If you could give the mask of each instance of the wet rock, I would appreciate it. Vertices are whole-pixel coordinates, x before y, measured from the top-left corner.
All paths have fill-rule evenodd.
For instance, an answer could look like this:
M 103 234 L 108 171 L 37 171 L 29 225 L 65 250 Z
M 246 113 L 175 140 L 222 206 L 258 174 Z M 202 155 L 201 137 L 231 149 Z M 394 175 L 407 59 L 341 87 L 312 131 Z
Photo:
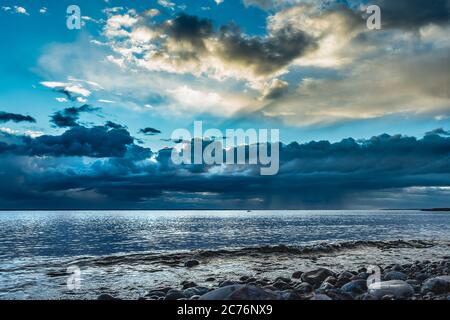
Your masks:
M 308 283 L 302 282 L 304 283 L 299 283 L 294 285 L 294 290 L 301 294 L 308 294 L 314 291 L 314 288 Z
M 345 292 L 356 295 L 362 294 L 366 292 L 367 290 L 367 284 L 366 280 L 354 280 L 342 286 L 341 289 L 344 293 Z
M 244 285 L 238 284 L 239 285 L 234 285 L 224 286 L 217 289 L 211 291 L 203 295 L 198 299 L 200 300 L 224 300 L 234 292 L 239 289 L 243 287 L 244 287 Z
M 226 280 L 219 283 L 219 288 L 222 287 L 230 286 L 238 284 L 237 282 L 229 280 Z
M 195 260 L 188 260 L 190 261 L 186 261 L 184 264 L 185 267 L 190 268 L 197 266 L 200 264 L 199 261 Z
M 392 280 L 390 281 L 380 282 L 371 284 L 368 289 L 368 293 L 380 299 L 387 295 L 392 295 L 398 298 L 407 298 L 413 296 L 414 292 L 414 288 L 404 281 L 400 280 Z
M 335 277 L 331 276 L 327 277 L 324 281 L 325 282 L 327 282 L 333 285 L 334 286 L 336 284 L 337 280 Z
M 403 280 L 403 281 L 407 280 L 408 276 L 402 272 L 398 271 L 389 271 L 391 272 L 387 272 L 384 276 L 384 280 L 386 281 L 395 280 Z
M 155 298 L 161 297 L 165 297 L 166 293 L 167 292 L 160 291 L 154 290 L 156 291 L 151 291 L 145 296 L 148 297 L 153 298 L 157 297 Z
M 329 283 L 325 281 L 320 285 L 320 286 L 318 290 L 323 291 L 325 291 L 330 290 L 335 288 L 335 286 L 330 283 Z
M 182 286 L 183 291 L 185 289 L 196 287 L 197 287 L 197 284 L 195 282 L 191 282 L 187 281 L 182 283 L 183 287 Z
M 264 290 L 261 288 L 254 286 L 249 286 L 247 285 L 232 292 L 226 299 L 227 300 L 273 300 L 277 298 L 276 294 L 272 292 Z
M 291 289 L 291 285 L 290 285 L 287 283 L 283 281 L 277 280 L 279 281 L 275 282 L 272 286 L 279 290 L 286 290 Z
M 391 300 L 395 300 L 395 295 L 386 295 L 382 297 L 381 300 L 387 301 Z
M 165 300 L 177 300 L 181 299 L 186 298 L 183 292 L 184 291 L 173 289 L 172 289 L 168 291 L 165 297 Z
M 345 292 L 343 292 L 339 289 L 331 289 L 326 292 L 327 295 L 334 300 L 353 300 L 353 296 L 349 293 Z
M 444 294 L 450 292 L 450 276 L 440 276 L 432 278 L 431 278 L 425 281 L 420 292 L 425 293 Z
M 188 288 L 184 290 L 183 291 L 184 296 L 188 298 L 192 298 L 192 296 L 201 296 L 209 292 L 209 288 L 203 287 L 197 286 L 199 287 L 194 287 Z
M 432 276 L 428 273 L 422 272 L 418 272 L 420 273 L 416 273 L 415 278 L 415 279 L 420 281 L 424 281 L 431 277 Z
M 302 271 L 297 271 L 293 273 L 291 277 L 294 279 L 300 279 L 303 273 Z
M 97 299 L 98 300 L 108 301 L 109 300 L 119 300 L 111 295 L 107 294 L 102 294 L 98 296 Z
M 213 277 L 210 277 L 206 279 L 205 282 L 213 282 L 217 280 Z
M 275 280 L 275 282 L 281 281 L 287 283 L 293 282 L 292 281 L 292 280 L 288 278 L 284 277 L 277 277 Z
M 407 283 L 413 287 L 415 292 L 416 293 L 420 293 L 421 289 L 421 282 L 417 280 L 413 280 L 409 279 L 410 280 L 406 280 L 406 284 Z
M 310 284 L 316 288 L 318 288 L 325 279 L 330 276 L 334 276 L 335 274 L 334 272 L 328 269 L 324 268 L 319 268 L 321 269 L 314 270 L 304 273 L 301 277 L 302 281 L 306 282 Z

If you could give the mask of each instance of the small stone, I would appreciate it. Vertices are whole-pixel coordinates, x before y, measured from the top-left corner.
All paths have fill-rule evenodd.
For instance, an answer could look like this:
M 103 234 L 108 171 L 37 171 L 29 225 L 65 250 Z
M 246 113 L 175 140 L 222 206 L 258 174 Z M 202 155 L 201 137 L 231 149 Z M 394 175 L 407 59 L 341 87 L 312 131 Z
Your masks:
M 196 287 L 197 287 L 197 284 L 194 282 L 186 282 L 183 285 L 183 289 L 182 287 L 183 291 L 185 289 Z
M 210 277 L 206 279 L 205 282 L 213 282 L 217 280 L 213 277 Z
M 384 296 L 380 299 L 385 301 L 388 300 L 388 301 L 391 300 L 395 300 L 395 296 L 393 295 L 386 295 Z
M 325 282 L 327 282 L 333 285 L 333 287 L 336 283 L 337 279 L 335 277 L 331 276 L 327 277 L 324 281 Z
M 317 288 L 318 288 L 325 279 L 330 276 L 334 276 L 335 274 L 334 272 L 325 268 L 319 268 L 321 269 L 314 270 L 304 273 L 301 277 L 302 281 L 307 282 L 313 286 Z
M 294 279 L 300 279 L 303 273 L 304 272 L 298 271 L 296 272 L 294 272 L 291 277 Z
M 200 264 L 199 261 L 195 260 L 188 260 L 190 261 L 186 261 L 184 264 L 185 267 L 190 268 L 197 266 Z

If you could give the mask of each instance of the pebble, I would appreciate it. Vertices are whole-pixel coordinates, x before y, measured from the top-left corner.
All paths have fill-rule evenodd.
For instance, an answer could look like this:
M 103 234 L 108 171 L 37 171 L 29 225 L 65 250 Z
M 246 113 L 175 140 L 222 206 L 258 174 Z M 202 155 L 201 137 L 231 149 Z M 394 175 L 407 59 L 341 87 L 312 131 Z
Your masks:
M 199 261 L 195 260 L 188 260 L 190 261 L 186 261 L 184 264 L 185 267 L 190 268 L 197 266 L 200 264 Z

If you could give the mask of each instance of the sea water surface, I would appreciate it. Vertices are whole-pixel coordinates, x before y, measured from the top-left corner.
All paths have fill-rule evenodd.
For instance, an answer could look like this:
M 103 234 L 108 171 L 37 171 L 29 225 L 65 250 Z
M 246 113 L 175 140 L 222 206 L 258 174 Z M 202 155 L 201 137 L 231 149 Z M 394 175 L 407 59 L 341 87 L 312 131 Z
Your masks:
M 392 261 L 396 259 L 412 260 L 419 256 L 429 259 L 448 253 L 450 237 L 450 214 L 442 212 L 399 211 L 60 211 L 2 211 L 0 215 L 0 299 L 93 298 L 97 294 L 107 291 L 128 298 L 135 298 L 156 284 L 173 284 L 188 279 L 195 279 L 200 282 L 209 275 L 219 279 L 246 274 L 274 275 L 292 271 L 300 267 L 308 268 L 317 265 L 326 265 L 337 268 L 343 268 L 356 262 L 365 263 L 381 259 Z M 437 245 L 429 248 L 399 248 L 381 249 L 376 246 L 369 248 L 356 246 L 351 252 L 332 252 L 312 257 L 281 252 L 268 254 L 257 252 L 238 251 L 242 248 L 260 248 L 266 246 L 305 246 L 323 243 L 346 243 L 359 240 L 368 241 L 393 241 L 398 239 L 435 241 Z M 82 279 L 80 288 L 69 290 L 66 283 L 69 275 L 66 271 L 68 266 L 75 266 L 80 269 Z M 204 253 L 200 256 L 201 266 L 188 271 L 182 263 L 187 259 L 198 256 L 199 249 Z M 234 250 L 232 254 L 213 254 L 225 249 Z

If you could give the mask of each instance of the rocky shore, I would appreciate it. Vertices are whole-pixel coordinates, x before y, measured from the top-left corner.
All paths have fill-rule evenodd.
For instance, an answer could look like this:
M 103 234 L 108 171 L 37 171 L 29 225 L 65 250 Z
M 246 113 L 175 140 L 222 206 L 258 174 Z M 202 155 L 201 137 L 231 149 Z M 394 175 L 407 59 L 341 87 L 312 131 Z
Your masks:
M 142 300 L 450 300 L 450 255 L 439 261 L 419 261 L 409 264 L 394 264 L 383 266 L 376 266 L 377 273 L 362 267 L 338 272 L 325 268 L 320 268 L 313 270 L 298 271 L 284 277 L 279 277 L 275 279 L 260 278 L 250 275 L 239 278 L 219 281 L 214 278 L 206 278 L 204 282 L 210 285 L 198 285 L 191 281 L 182 281 L 178 287 L 157 287 L 150 289 L 146 295 L 138 298 Z M 201 262 L 194 260 L 185 261 L 185 268 L 194 268 L 199 266 Z M 97 299 L 104 300 L 118 299 L 108 294 L 101 294 Z

